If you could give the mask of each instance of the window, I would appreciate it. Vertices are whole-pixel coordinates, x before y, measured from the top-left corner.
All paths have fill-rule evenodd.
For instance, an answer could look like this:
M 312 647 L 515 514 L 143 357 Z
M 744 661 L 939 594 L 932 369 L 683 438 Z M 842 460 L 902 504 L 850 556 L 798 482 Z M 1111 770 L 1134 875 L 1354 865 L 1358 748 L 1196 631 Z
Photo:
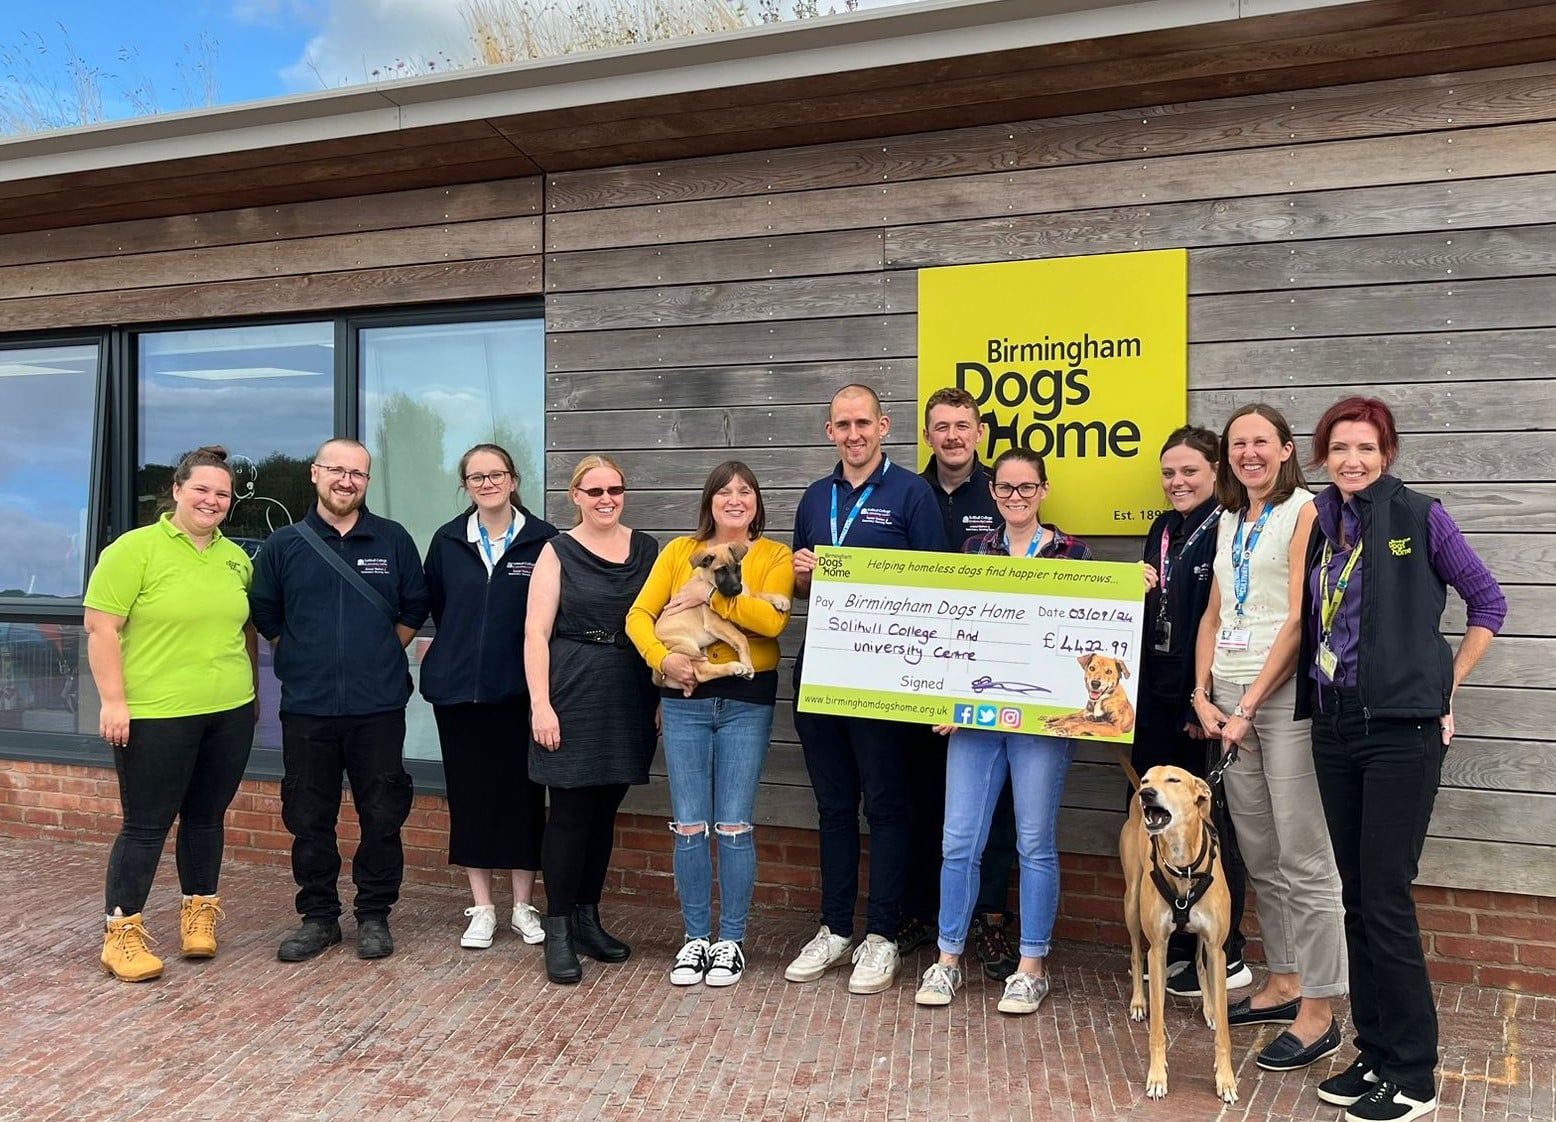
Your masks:
M 6 528 L 0 538 L 0 597 L 76 599 L 83 595 L 89 545 L 94 435 L 98 427 L 99 345 L 89 344 L 0 349 L 0 524 Z

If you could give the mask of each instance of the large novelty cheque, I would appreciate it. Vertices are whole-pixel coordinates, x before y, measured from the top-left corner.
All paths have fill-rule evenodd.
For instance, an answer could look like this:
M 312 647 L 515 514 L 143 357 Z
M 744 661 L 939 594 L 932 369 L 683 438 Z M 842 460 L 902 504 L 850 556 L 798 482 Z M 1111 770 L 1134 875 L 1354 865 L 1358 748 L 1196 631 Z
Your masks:
M 1139 564 L 822 547 L 814 570 L 798 707 L 800 711 L 1132 742 L 1144 588 Z

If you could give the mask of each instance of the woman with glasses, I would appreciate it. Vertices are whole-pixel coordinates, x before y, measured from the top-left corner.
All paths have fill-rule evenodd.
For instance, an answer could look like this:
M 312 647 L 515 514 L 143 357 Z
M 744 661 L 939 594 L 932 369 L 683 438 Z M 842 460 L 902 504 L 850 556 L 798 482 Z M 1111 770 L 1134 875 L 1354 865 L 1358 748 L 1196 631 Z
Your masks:
M 89 665 L 101 700 L 100 733 L 113 749 L 124 819 L 108 860 L 102 969 L 123 981 L 138 982 L 161 976 L 164 963 L 150 951 L 142 914 L 169 830 L 178 819 L 177 870 L 183 894 L 180 925 L 183 958 L 212 958 L 218 949 L 214 926 L 221 913 L 218 887 L 224 844 L 224 815 L 237 790 L 250 753 L 256 716 L 256 638 L 250 623 L 247 592 L 253 569 L 247 554 L 218 530 L 233 501 L 233 476 L 223 447 L 205 447 L 184 456 L 173 474 L 171 509 L 155 523 L 126 533 L 105 549 L 91 576 L 84 599 Z
M 520 476 L 508 451 L 496 444 L 476 444 L 461 457 L 457 472 L 469 507 L 433 534 L 424 565 L 436 634 L 421 663 L 421 693 L 433 707 L 445 770 L 449 811 L 449 863 L 465 867 L 473 899 L 460 946 L 473 949 L 490 948 L 497 925 L 492 871 L 509 870 L 513 896 L 510 929 L 531 945 L 545 938 L 532 896 L 536 873 L 540 868 L 546 792 L 528 774 L 529 697 L 524 672 L 524 632 L 531 576 L 542 548 L 558 530 L 523 507 L 519 497 Z
M 578 952 L 604 962 L 626 961 L 631 949 L 601 926 L 599 905 L 611 853 L 616 813 L 630 785 L 646 783 L 655 746 L 657 697 L 650 674 L 625 633 L 627 613 L 659 553 L 655 538 L 622 525 L 626 486 L 621 467 L 602 455 L 589 455 L 573 470 L 568 494 L 577 511 L 576 524 L 543 546 L 532 577 L 525 631 L 525 668 L 531 702 L 530 777 L 548 788 L 551 808 L 541 855 L 548 907 L 544 919 L 546 976 L 557 984 L 576 984 L 582 976 Z
M 666 679 L 660 697 L 675 839 L 674 868 L 686 939 L 669 973 L 672 985 L 729 986 L 740 980 L 746 967 L 743 944 L 757 867 L 753 815 L 761 773 L 768 749 L 777 691 L 778 639 L 788 621 L 793 589 L 793 560 L 790 548 L 763 536 L 766 512 L 754 473 L 743 462 L 729 461 L 715 468 L 704 484 L 696 533 L 673 540 L 660 556 L 628 616 L 628 629 L 641 655 Z M 751 665 L 744 676 L 698 675 L 698 659 L 670 650 L 655 634 L 655 622 L 665 614 L 706 608 L 747 634 Z M 696 559 L 722 547 L 738 564 L 735 594 L 693 577 Z M 721 913 L 717 941 L 712 927 L 713 839 L 717 842 Z M 722 640 L 707 648 L 704 670 L 736 661 L 736 651 Z
M 1020 959 L 996 1008 L 1008 1014 L 1033 1014 L 1050 991 L 1044 968 L 1058 907 L 1059 881 L 1056 828 L 1060 799 L 1075 745 L 1067 738 L 1000 730 L 965 729 L 939 725 L 936 731 L 949 734 L 939 925 L 939 958 L 925 973 L 915 999 L 922 1006 L 948 1005 L 963 981 L 961 961 L 980 884 L 980 865 L 994 811 L 1008 774 L 1013 788 L 1020 876 Z M 966 541 L 963 552 L 1026 558 L 1089 560 L 1092 554 L 1084 542 L 1040 521 L 1040 504 L 1049 492 L 1043 457 L 1025 448 L 1014 448 L 1003 453 L 993 464 L 991 490 L 1004 524 Z

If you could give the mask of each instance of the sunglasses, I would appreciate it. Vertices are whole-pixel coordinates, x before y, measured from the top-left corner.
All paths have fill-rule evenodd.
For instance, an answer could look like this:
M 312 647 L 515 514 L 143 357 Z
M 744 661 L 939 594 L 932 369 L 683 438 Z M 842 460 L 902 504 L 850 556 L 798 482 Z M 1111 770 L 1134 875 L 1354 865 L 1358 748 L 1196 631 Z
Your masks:
M 581 493 L 593 499 L 597 499 L 607 494 L 613 497 L 618 497 L 624 494 L 626 488 L 622 485 L 614 485 L 606 487 L 581 487 L 575 488 Z

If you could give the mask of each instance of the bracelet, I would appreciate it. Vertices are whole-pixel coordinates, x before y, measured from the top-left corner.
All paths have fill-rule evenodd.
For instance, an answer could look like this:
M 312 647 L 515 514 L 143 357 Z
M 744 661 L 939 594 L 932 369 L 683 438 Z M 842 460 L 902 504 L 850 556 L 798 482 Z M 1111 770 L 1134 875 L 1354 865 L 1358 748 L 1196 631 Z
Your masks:
M 1189 694 L 1189 699 L 1192 706 L 1196 695 L 1203 695 L 1207 701 L 1211 701 L 1211 695 L 1205 687 L 1200 687 L 1196 686 Z

